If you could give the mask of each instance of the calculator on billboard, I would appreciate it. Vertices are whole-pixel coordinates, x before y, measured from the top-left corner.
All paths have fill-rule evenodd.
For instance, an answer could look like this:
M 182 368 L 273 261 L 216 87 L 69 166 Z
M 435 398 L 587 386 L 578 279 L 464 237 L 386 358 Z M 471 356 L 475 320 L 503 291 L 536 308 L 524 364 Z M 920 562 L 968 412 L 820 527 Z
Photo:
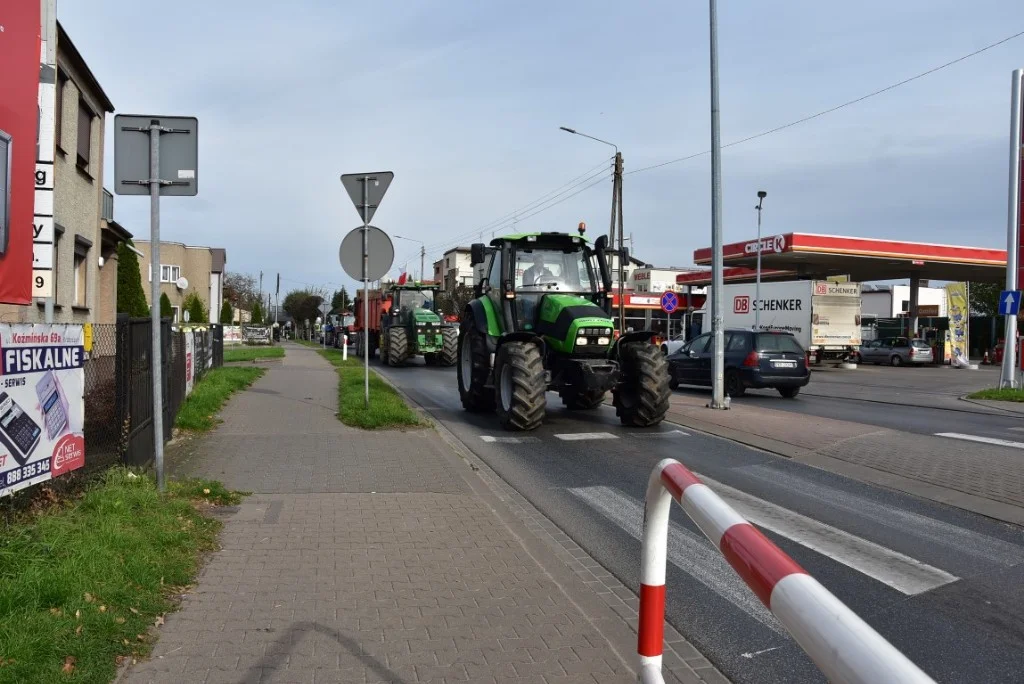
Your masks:
M 51 371 L 47 371 L 36 385 L 36 392 L 43 414 L 48 439 L 52 440 L 68 427 L 68 405 L 56 375 Z
M 39 442 L 41 433 L 41 429 L 27 412 L 5 392 L 0 392 L 0 440 L 19 464 L 24 465 Z

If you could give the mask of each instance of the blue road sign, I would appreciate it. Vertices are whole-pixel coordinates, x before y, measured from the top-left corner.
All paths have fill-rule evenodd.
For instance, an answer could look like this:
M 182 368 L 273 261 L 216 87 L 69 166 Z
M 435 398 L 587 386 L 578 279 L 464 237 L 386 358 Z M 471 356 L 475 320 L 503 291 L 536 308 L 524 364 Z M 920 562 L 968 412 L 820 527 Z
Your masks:
M 1009 315 L 1014 316 L 1019 315 L 1022 296 L 1022 291 L 1002 291 L 999 296 L 999 315 Z
M 677 310 L 679 306 L 679 300 L 677 294 L 671 291 L 667 291 L 662 294 L 660 302 L 662 310 L 670 314 Z

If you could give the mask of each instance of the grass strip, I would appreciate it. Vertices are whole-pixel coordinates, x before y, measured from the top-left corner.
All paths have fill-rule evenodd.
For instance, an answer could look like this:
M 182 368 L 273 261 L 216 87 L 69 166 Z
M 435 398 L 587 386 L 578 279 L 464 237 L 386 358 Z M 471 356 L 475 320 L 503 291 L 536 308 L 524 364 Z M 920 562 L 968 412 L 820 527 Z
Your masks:
M 283 347 L 279 346 L 236 346 L 224 348 L 224 362 L 241 362 L 262 359 L 268 359 L 281 358 L 285 356 L 285 351 Z
M 370 405 L 368 409 L 364 407 L 364 377 L 363 364 L 361 359 L 351 357 L 343 362 L 341 350 L 329 348 L 318 352 L 336 368 L 339 377 L 338 418 L 347 425 L 367 429 L 381 429 L 424 425 L 416 413 L 408 406 L 400 394 L 374 372 L 370 371 L 369 386 Z
M 195 577 L 203 553 L 214 549 L 220 522 L 202 515 L 195 504 L 238 504 L 241 493 L 230 492 L 217 482 L 197 480 L 169 483 L 167 494 L 160 495 L 151 479 L 118 466 L 73 500 L 54 503 L 0 530 L 0 682 L 111 682 L 122 659 L 148 655 L 156 636 L 149 631 L 163 623 L 163 615 L 176 607 L 174 597 L 186 590 Z
M 192 431 L 207 431 L 216 425 L 215 415 L 232 394 L 249 386 L 265 373 L 264 367 L 221 367 L 210 370 L 203 379 L 199 381 L 180 408 L 175 424 L 179 428 Z
M 969 395 L 969 399 L 976 399 L 997 401 L 1024 402 L 1024 389 L 1018 388 L 993 388 L 975 392 Z

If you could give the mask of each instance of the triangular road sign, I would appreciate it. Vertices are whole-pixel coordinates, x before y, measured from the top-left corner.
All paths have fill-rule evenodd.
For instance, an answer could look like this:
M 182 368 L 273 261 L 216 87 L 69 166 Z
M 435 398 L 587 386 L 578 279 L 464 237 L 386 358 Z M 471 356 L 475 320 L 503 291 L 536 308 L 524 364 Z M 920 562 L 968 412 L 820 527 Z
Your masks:
M 341 181 L 359 214 L 361 219 L 368 223 L 372 218 L 394 177 L 393 171 L 347 174 L 341 175 Z M 364 180 L 367 180 L 367 207 L 363 207 L 363 190 Z

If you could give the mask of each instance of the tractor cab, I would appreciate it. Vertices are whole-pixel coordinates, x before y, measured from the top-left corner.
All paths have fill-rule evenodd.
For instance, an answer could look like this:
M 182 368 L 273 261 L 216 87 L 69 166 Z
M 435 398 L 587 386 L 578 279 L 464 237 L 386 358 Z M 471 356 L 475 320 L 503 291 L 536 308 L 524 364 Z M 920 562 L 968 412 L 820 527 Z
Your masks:
M 411 325 L 426 323 L 439 324 L 441 321 L 435 310 L 436 295 L 439 288 L 435 285 L 413 284 L 394 285 L 391 293 L 392 299 L 390 312 L 391 320 L 388 324 Z

